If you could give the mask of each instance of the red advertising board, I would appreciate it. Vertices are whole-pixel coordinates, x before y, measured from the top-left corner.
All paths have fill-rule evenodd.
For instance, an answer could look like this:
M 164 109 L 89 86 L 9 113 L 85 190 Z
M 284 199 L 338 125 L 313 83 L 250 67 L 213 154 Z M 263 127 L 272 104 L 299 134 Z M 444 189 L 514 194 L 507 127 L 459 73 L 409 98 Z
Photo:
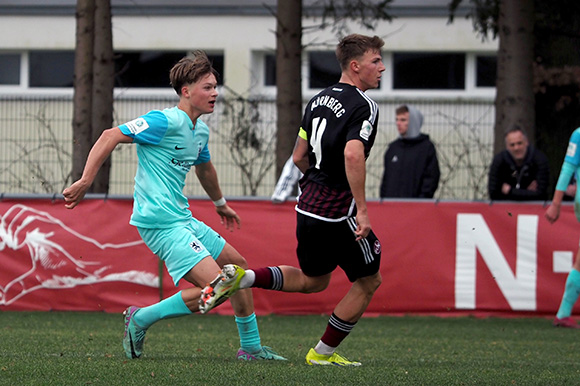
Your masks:
M 577 250 L 580 230 L 571 205 L 564 205 L 559 222 L 551 225 L 542 217 L 546 208 L 542 204 L 467 202 L 384 201 L 369 203 L 372 226 L 382 245 L 381 271 L 383 282 L 369 306 L 367 315 L 414 313 L 459 314 L 511 314 L 518 313 L 551 314 L 557 311 L 567 274 Z M 73 210 L 66 210 L 61 200 L 28 199 L 0 200 L 0 310 L 73 310 L 119 312 L 129 305 L 147 306 L 190 285 L 182 281 L 177 289 L 158 260 L 142 242 L 136 229 L 128 224 L 132 206 L 131 200 L 86 200 Z M 247 260 L 250 266 L 296 265 L 295 214 L 293 203 L 274 205 L 267 201 L 229 201 L 242 219 L 242 227 L 231 233 L 224 230 L 210 200 L 190 200 L 191 209 L 195 216 L 221 233 Z M 253 289 L 256 314 L 278 313 L 283 314 L 331 313 L 334 306 L 351 286 L 342 271 L 336 271 L 328 289 L 318 294 L 293 294 Z M 232 314 L 229 302 L 212 312 Z

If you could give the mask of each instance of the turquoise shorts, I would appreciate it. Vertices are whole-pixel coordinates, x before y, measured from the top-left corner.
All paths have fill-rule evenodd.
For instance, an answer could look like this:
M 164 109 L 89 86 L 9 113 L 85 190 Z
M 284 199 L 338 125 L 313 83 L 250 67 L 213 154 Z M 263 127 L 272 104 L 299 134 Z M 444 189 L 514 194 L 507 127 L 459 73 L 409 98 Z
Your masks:
M 154 229 L 137 227 L 139 233 L 145 243 L 153 253 L 163 260 L 169 273 L 176 287 L 179 281 L 197 264 L 204 258 L 211 255 L 215 261 L 218 258 L 224 247 L 226 242 L 220 235 L 211 228 L 199 220 L 192 218 L 191 222 L 184 226 L 169 228 Z

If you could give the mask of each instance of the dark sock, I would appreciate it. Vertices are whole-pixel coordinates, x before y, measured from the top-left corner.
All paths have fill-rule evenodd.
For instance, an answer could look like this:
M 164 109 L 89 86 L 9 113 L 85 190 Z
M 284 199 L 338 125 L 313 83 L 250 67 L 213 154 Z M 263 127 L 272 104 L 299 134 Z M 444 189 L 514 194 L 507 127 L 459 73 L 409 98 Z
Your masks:
M 349 334 L 352 329 L 356 323 L 351 323 L 344 321 L 339 318 L 333 313 L 330 318 L 325 332 L 321 339 L 322 342 L 331 347 L 337 347 Z
M 282 272 L 279 267 L 266 267 L 264 268 L 253 269 L 255 275 L 255 279 L 254 283 L 252 287 L 267 289 L 277 290 L 281 290 L 283 286 L 283 277 Z

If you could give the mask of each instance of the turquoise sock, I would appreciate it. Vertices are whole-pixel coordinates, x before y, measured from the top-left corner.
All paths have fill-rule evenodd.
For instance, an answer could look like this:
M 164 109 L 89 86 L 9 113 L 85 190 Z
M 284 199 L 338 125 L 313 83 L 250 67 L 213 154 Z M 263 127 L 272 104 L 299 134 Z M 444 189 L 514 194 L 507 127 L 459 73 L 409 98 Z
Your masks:
M 262 347 L 259 333 L 258 328 L 256 315 L 253 313 L 246 317 L 240 317 L 236 316 L 235 319 L 238 329 L 240 338 L 241 348 L 245 351 L 249 353 L 255 353 L 261 350 Z
M 565 289 L 561 304 L 556 316 L 561 319 L 567 317 L 571 316 L 572 311 L 573 307 L 579 296 L 580 292 L 580 272 L 573 268 L 570 272 L 566 281 Z
M 136 312 L 133 317 L 137 325 L 145 329 L 149 327 L 156 322 L 163 319 L 171 318 L 191 314 L 192 312 L 186 305 L 182 298 L 181 291 L 172 296 L 148 307 L 141 308 Z

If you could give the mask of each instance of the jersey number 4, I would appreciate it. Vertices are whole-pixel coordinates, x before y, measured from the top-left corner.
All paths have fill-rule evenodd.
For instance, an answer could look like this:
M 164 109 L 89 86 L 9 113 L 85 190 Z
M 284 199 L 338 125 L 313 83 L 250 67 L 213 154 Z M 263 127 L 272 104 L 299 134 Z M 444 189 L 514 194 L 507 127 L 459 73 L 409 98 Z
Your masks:
M 320 164 L 322 160 L 322 137 L 326 128 L 327 124 L 327 120 L 324 118 L 317 117 L 312 120 L 312 134 L 310 140 L 310 145 L 312 146 L 316 161 L 315 167 L 320 170 Z

